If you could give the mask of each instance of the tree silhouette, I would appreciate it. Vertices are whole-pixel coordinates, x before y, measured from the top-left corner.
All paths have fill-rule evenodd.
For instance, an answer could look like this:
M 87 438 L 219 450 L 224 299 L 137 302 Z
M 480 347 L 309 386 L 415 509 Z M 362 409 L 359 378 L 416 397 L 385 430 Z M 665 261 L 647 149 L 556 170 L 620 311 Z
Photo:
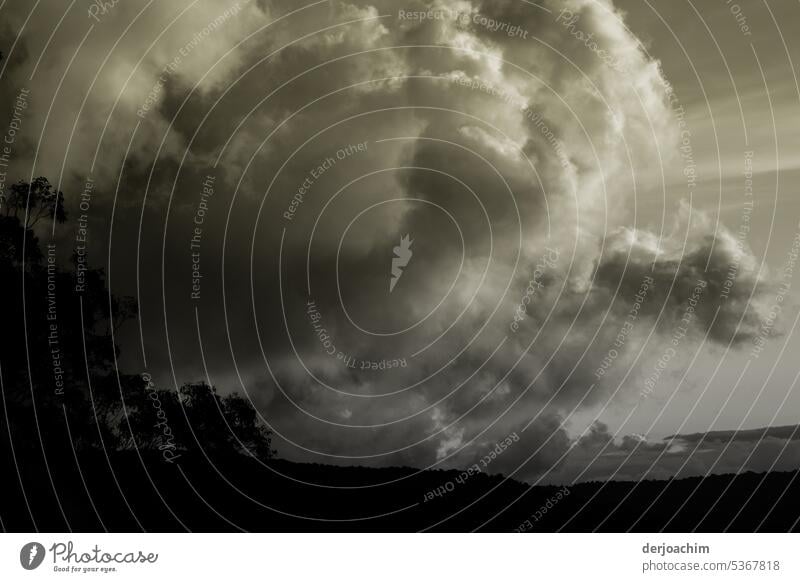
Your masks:
M 156 450 L 163 446 L 163 428 L 152 402 L 159 401 L 183 450 L 199 447 L 222 454 L 235 452 L 267 459 L 273 456 L 269 432 L 260 422 L 253 405 L 237 394 L 220 397 L 212 387 L 189 383 L 180 390 L 150 389 L 140 375 L 115 371 L 119 348 L 112 339 L 122 325 L 139 314 L 135 299 L 109 293 L 103 268 L 86 268 L 77 292 L 77 256 L 73 254 L 73 268 L 65 270 L 44 259 L 34 228 L 48 222 L 65 223 L 64 195 L 41 176 L 30 183 L 14 183 L 0 213 L 0 302 L 5 308 L 0 345 L 0 362 L 4 391 L 4 403 L 16 444 L 21 447 L 59 451 L 66 443 L 81 449 L 127 450 L 133 447 Z
M 47 179 L 39 176 L 30 183 L 20 181 L 10 187 L 5 203 L 5 216 L 19 217 L 20 213 L 25 217 L 23 226 L 26 230 L 33 229 L 41 219 L 46 218 L 62 223 L 66 220 L 66 213 L 64 209 L 64 197 L 63 192 L 54 189 Z

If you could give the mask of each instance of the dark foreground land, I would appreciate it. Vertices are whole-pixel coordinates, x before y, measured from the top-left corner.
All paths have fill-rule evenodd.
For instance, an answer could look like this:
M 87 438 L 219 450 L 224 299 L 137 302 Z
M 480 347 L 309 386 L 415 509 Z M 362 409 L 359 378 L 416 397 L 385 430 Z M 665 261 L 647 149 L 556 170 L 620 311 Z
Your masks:
M 457 483 L 461 471 L 417 471 L 406 468 L 375 469 L 302 464 L 272 459 L 265 464 L 239 455 L 214 460 L 214 468 L 203 458 L 186 454 L 170 465 L 156 452 L 117 452 L 107 459 L 101 452 L 91 451 L 76 458 L 70 453 L 49 459 L 49 473 L 42 462 L 27 461 L 20 469 L 24 495 L 13 464 L 4 466 L 0 519 L 6 531 L 278 531 L 516 531 L 644 531 L 787 531 L 795 529 L 800 510 L 797 473 L 745 474 L 663 481 L 587 483 L 569 487 L 531 487 L 513 480 L 477 474 Z

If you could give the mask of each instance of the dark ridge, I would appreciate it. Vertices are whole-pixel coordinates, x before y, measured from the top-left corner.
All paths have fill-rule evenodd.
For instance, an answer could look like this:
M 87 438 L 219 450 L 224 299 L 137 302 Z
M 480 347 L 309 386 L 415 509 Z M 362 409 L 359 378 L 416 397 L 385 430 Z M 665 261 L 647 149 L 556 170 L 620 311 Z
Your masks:
M 222 454 L 210 463 L 201 453 L 185 453 L 171 465 L 156 451 L 120 451 L 109 455 L 110 466 L 102 452 L 89 450 L 76 453 L 83 480 L 71 451 L 48 451 L 53 487 L 41 457 L 29 458 L 20 470 L 34 522 L 29 514 L 8 448 L 3 446 L 4 493 L 0 505 L 4 525 L 8 531 L 90 531 L 140 531 L 140 526 L 148 531 L 260 531 L 479 531 L 508 532 L 517 530 L 545 532 L 564 531 L 642 532 L 733 531 L 790 531 L 800 515 L 797 472 L 760 474 L 748 473 L 662 481 L 583 483 L 565 489 L 557 486 L 534 487 L 497 475 L 476 474 L 457 483 L 461 470 L 418 471 L 405 467 L 372 468 L 301 464 L 272 459 L 263 463 L 239 454 Z M 680 508 L 699 484 L 690 502 Z

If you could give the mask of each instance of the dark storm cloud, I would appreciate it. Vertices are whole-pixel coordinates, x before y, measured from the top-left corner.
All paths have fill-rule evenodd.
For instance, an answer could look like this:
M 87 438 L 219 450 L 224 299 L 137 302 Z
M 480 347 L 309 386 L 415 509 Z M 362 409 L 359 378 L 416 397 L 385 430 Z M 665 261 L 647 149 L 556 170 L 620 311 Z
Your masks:
M 141 38 L 153 39 L 188 3 L 156 4 L 136 26 L 138 41 L 119 35 L 137 11 L 120 3 L 90 35 L 56 103 L 38 173 L 58 173 L 76 111 L 110 47 L 121 39 L 90 93 L 66 163 L 79 189 L 114 103 L 95 173 L 100 187 L 92 218 L 97 240 L 108 235 L 111 200 L 124 155 L 131 145 L 115 217 L 112 269 L 118 290 L 132 294 L 139 288 L 148 367 L 164 384 L 205 378 L 204 364 L 222 390 L 246 390 L 276 431 L 280 453 L 290 458 L 330 462 L 426 466 L 439 460 L 457 466 L 481 458 L 512 433 L 520 437 L 493 462 L 492 470 L 530 478 L 562 463 L 572 444 L 564 421 L 574 412 L 605 404 L 638 348 L 655 357 L 684 313 L 698 278 L 707 282 L 690 343 L 707 331 L 714 342 L 745 341 L 760 320 L 749 293 L 761 283 L 753 256 L 729 232 L 681 206 L 673 229 L 662 237 L 631 222 L 630 204 L 636 190 L 659 183 L 659 168 L 678 176 L 676 129 L 657 64 L 646 57 L 609 2 L 570 2 L 567 7 L 602 49 L 625 64 L 625 73 L 610 67 L 557 20 L 563 4 L 547 1 L 545 10 L 516 2 L 406 2 L 406 12 L 443 11 L 442 19 L 401 18 L 397 1 L 322 2 L 282 21 L 235 48 L 249 34 L 299 7 L 293 2 L 251 2 L 221 24 L 165 74 L 164 67 L 229 6 L 203 1 L 180 17 L 147 55 L 142 54 Z M 643 278 L 653 277 L 654 286 L 613 374 L 598 379 L 596 370 L 618 334 Z M 216 179 L 201 226 L 202 300 L 191 302 L 191 248 L 203 184 L 209 174 Z M 414 254 L 393 292 L 388 292 L 393 248 L 408 233 Z M 82 37 L 75 32 L 43 60 L 42 71 L 61 71 Z M 138 329 L 127 328 L 122 362 L 140 368 Z M 510 327 L 533 279 L 538 285 L 515 332 Z M 719 297 L 732 263 L 740 265 L 727 300 Z M 41 74 L 34 83 L 34 94 L 47 94 L 52 76 Z M 534 277 L 546 249 L 556 249 L 557 258 Z M 32 112 L 32 127 L 42 125 L 46 106 L 38 102 Z M 139 239 L 139 208 L 147 187 L 147 206 Z M 28 45 L 46 27 L 40 23 L 25 33 Z M 597 443 L 583 437 L 575 450 L 594 451 Z M 80 15 L 70 17 L 71 31 L 85 30 Z M 145 115 L 137 114 L 160 83 Z M 134 267 L 139 253 L 141 264 L 138 286 Z M 190 88 L 207 75 L 184 105 Z

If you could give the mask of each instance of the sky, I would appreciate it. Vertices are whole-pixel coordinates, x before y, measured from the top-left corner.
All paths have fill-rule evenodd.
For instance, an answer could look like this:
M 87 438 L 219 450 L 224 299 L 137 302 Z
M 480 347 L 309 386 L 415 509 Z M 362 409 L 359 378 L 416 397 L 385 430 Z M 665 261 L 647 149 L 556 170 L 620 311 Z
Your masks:
M 120 367 L 127 373 L 150 373 L 163 388 L 200 381 L 250 397 L 272 431 L 279 455 L 299 462 L 427 467 L 468 467 L 511 439 L 487 470 L 536 483 L 797 468 L 800 455 L 794 430 L 752 430 L 797 425 L 797 282 L 793 280 L 800 224 L 796 187 L 800 163 L 797 9 L 790 2 L 712 2 L 464 0 L 283 1 L 125 0 L 104 8 L 89 2 L 8 0 L 0 5 L 0 96 L 4 117 L 15 120 L 7 183 L 45 175 L 65 193 L 70 217 L 86 216 L 90 263 L 105 268 L 114 293 L 136 297 L 141 313 L 119 331 Z M 54 241 L 65 266 L 76 242 L 75 221 L 39 237 Z M 93 186 L 89 205 L 80 206 L 88 179 Z

